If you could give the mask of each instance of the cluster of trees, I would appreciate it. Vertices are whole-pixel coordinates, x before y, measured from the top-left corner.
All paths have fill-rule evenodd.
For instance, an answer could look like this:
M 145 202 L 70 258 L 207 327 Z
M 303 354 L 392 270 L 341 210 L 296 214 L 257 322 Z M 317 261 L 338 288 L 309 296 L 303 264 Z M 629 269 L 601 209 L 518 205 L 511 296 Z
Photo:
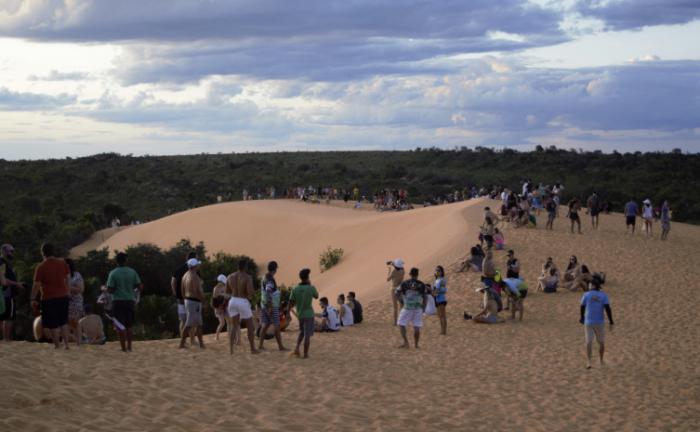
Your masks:
M 137 324 L 134 329 L 136 338 L 143 340 L 175 337 L 178 333 L 177 305 L 171 291 L 171 277 L 176 268 L 184 264 L 187 254 L 194 250 L 203 262 L 200 271 L 200 275 L 204 281 L 206 303 L 203 314 L 205 331 L 211 332 L 215 330 L 217 322 L 212 309 L 208 307 L 211 292 L 216 283 L 216 277 L 220 274 L 228 275 L 237 269 L 239 260 L 244 259 L 249 261 L 249 271 L 258 287 L 261 282 L 257 264 L 249 257 L 218 253 L 208 257 L 203 243 L 194 245 L 188 240 L 183 240 L 166 251 L 150 244 L 140 244 L 129 247 L 125 251 L 128 255 L 128 265 L 136 270 L 144 285 L 144 291 L 137 308 Z M 84 303 L 95 305 L 110 271 L 116 267 L 114 256 L 108 249 L 89 252 L 86 256 L 75 259 L 76 268 L 81 274 L 85 281 Z M 14 264 L 19 276 L 28 288 L 20 291 L 15 329 L 16 337 L 27 340 L 32 340 L 32 324 L 34 317 L 31 311 L 29 298 L 33 272 L 36 264 L 19 260 Z M 109 336 L 114 336 L 113 332 L 108 332 Z

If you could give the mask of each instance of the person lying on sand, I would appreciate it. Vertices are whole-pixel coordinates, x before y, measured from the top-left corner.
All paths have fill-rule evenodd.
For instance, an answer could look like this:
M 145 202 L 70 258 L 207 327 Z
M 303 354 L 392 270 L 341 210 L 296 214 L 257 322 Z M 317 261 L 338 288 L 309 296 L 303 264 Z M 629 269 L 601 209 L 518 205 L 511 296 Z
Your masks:
M 498 305 L 495 299 L 494 293 L 488 285 L 485 283 L 475 291 L 483 294 L 482 305 L 482 310 L 472 318 L 475 323 L 490 324 L 502 323 L 505 320 L 498 316 Z
M 82 341 L 88 344 L 99 345 L 104 344 L 106 340 L 102 318 L 99 315 L 92 313 L 92 306 L 89 304 L 84 304 L 84 312 L 85 316 L 79 320 L 78 327 L 80 329 Z
M 340 321 L 338 311 L 336 308 L 331 305 L 326 297 L 322 297 L 319 302 L 323 312 L 315 315 L 321 320 L 315 322 L 315 331 L 332 333 L 340 331 Z
M 396 295 L 402 307 L 396 324 L 400 327 L 400 332 L 404 343 L 398 348 L 409 348 L 409 344 L 406 332 L 406 328 L 409 323 L 414 327 L 414 344 L 416 349 L 419 349 L 420 332 L 423 325 L 423 313 L 426 307 L 428 290 L 426 286 L 422 281 L 418 280 L 419 270 L 413 267 L 410 271 L 410 279 L 403 282 L 397 290 Z
M 604 366 L 604 355 L 605 351 L 604 336 L 604 319 L 603 310 L 607 315 L 611 333 L 614 325 L 611 308 L 607 294 L 601 291 L 603 280 L 597 273 L 591 280 L 590 285 L 590 290 L 582 296 L 580 304 L 580 323 L 584 325 L 585 333 L 587 360 L 587 369 L 591 369 L 593 339 L 595 338 L 599 345 L 599 357 L 601 366 Z

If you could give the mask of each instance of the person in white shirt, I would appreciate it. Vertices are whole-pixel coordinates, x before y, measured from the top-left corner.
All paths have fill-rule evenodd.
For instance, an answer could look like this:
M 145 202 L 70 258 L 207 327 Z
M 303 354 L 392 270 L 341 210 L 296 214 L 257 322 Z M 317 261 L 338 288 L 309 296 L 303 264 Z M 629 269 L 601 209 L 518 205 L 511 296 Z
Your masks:
M 654 215 L 652 204 L 650 200 L 647 199 L 643 201 L 642 216 L 644 223 L 644 229 L 647 236 L 652 236 L 652 226 Z
M 328 300 L 325 296 L 319 300 L 321 305 L 323 312 L 315 315 L 322 319 L 316 323 L 316 331 L 325 332 L 336 332 L 340 330 L 340 322 L 337 310 L 333 306 L 329 305 Z
M 346 327 L 354 325 L 354 319 L 353 312 L 350 306 L 345 302 L 345 298 L 344 294 L 340 294 L 337 300 L 338 308 L 340 319 L 341 326 Z

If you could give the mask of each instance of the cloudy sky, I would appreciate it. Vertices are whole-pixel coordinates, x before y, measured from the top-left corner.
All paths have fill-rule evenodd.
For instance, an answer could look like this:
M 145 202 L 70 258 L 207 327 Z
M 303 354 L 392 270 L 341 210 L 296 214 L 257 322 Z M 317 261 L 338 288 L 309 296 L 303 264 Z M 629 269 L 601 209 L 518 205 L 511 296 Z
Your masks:
M 500 148 L 531 149 L 538 145 L 603 151 L 670 150 L 700 151 L 700 0 L 430 0 L 116 0 L 0 0 L 0 158 L 12 159 L 78 156 L 110 151 L 138 154 L 157 154 L 354 149 L 409 149 L 417 147 L 483 146 Z

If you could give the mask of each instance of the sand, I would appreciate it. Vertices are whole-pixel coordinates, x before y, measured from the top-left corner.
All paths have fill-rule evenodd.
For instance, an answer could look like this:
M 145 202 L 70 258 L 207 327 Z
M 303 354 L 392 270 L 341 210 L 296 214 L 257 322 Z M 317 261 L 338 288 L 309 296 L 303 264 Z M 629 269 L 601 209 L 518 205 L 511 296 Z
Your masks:
M 4 403 L 0 404 L 0 431 L 88 431 L 335 430 L 520 430 L 693 431 L 700 429 L 700 334 L 695 290 L 700 279 L 699 261 L 700 227 L 674 223 L 670 242 L 625 235 L 621 215 L 602 215 L 599 231 L 592 233 L 584 216 L 584 235 L 570 235 L 564 219 L 557 219 L 553 233 L 538 229 L 506 229 L 506 240 L 522 261 L 522 273 L 532 288 L 543 259 L 551 255 L 561 267 L 572 252 L 595 271 L 605 271 L 609 279 L 604 289 L 609 293 L 617 326 L 608 336 L 607 366 L 585 370 L 583 331 L 578 323 L 579 293 L 529 294 L 524 321 L 485 327 L 461 320 L 463 308 L 475 312 L 479 297 L 473 292 L 478 275 L 449 273 L 448 336 L 440 336 L 436 317 L 427 318 L 421 350 L 398 351 L 399 333 L 390 323 L 385 284 L 377 283 L 379 293 L 365 292 L 366 323 L 334 335 L 314 335 L 310 360 L 297 360 L 270 349 L 254 358 L 242 348 L 231 359 L 224 346 L 207 335 L 208 350 L 176 350 L 177 341 L 136 342 L 133 354 L 120 354 L 116 344 L 55 351 L 47 345 L 28 343 L 1 345 L 0 378 Z M 449 227 L 459 250 L 473 244 L 483 202 L 469 202 L 398 214 L 348 215 L 367 231 L 376 222 L 384 233 L 388 219 L 398 242 L 408 248 L 405 256 L 424 264 L 426 274 L 435 259 L 449 267 L 458 251 L 440 229 L 461 218 L 461 225 Z M 298 209 L 310 226 L 317 223 L 325 236 L 336 233 L 319 215 L 336 215 L 344 231 L 360 236 L 342 216 L 317 206 Z M 365 261 L 354 261 L 370 286 L 383 275 L 382 258 L 394 250 L 364 253 Z M 448 241 L 437 250 L 420 228 L 435 218 L 442 222 L 424 228 Z M 360 253 L 347 243 L 348 261 Z M 291 345 L 296 332 L 284 333 L 285 344 Z M 498 252 L 497 261 L 503 264 L 506 253 Z M 281 262 L 293 259 L 278 252 Z M 331 283 L 319 279 L 321 290 Z

